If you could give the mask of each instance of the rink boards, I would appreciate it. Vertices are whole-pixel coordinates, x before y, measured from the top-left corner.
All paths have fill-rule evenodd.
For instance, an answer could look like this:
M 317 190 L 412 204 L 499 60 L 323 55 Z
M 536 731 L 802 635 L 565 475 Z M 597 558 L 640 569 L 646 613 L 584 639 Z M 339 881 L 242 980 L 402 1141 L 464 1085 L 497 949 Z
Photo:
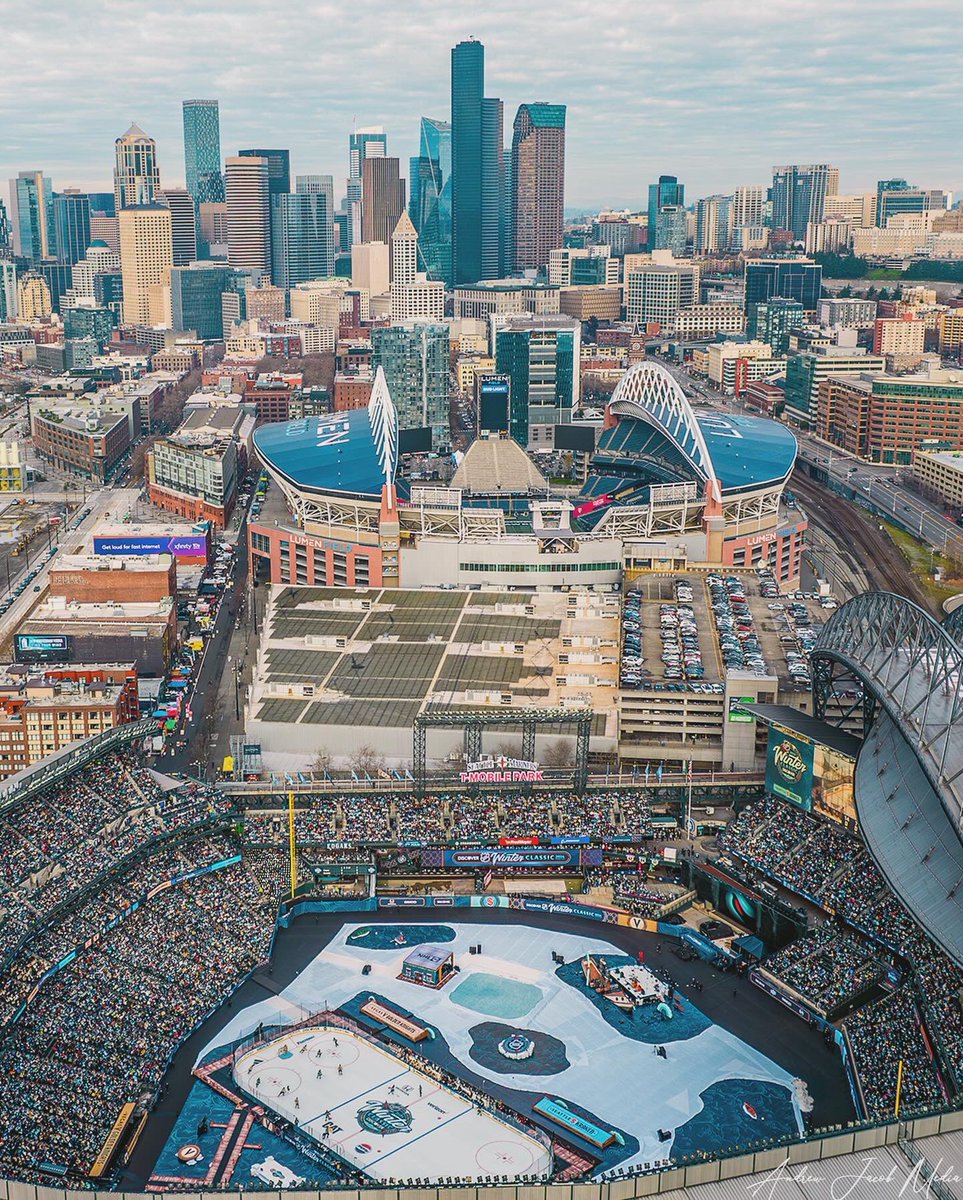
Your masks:
M 478 1179 L 487 1176 L 548 1175 L 551 1154 L 540 1142 L 471 1103 L 463 1097 L 369 1041 L 341 1028 L 305 1028 L 280 1036 L 238 1057 L 233 1076 L 245 1092 L 374 1179 L 385 1180 L 460 1178 Z

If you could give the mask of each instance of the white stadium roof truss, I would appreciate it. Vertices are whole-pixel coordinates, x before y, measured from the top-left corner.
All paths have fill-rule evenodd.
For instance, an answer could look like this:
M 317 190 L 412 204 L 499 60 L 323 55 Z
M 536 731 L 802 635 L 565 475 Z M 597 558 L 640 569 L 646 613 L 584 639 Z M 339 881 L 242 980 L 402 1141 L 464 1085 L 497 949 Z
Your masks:
M 675 378 L 657 363 L 647 361 L 632 366 L 618 383 L 609 406 L 612 414 L 642 421 L 659 430 L 679 449 L 698 476 L 711 487 L 713 500 L 721 501 L 721 486 L 708 447 L 690 403 Z

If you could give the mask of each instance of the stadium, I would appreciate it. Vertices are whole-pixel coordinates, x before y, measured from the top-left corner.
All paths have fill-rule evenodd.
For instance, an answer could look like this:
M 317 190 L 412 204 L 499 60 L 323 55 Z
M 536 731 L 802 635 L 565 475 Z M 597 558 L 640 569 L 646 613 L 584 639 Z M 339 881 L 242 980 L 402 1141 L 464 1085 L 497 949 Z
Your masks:
M 773 777 L 732 785 L 670 781 L 535 783 L 523 790 L 492 780 L 420 793 L 398 784 L 213 784 L 161 775 L 143 762 L 152 720 L 108 731 L 6 781 L 0 800 L 2 1007 L 0 1011 L 0 1171 L 6 1195 L 46 1200 L 82 1192 L 347 1191 L 354 1197 L 392 1193 L 524 1198 L 588 1184 L 602 1200 L 648 1195 L 714 1200 L 785 1163 L 825 1179 L 857 1177 L 870 1153 L 876 1165 L 867 1196 L 897 1196 L 913 1169 L 926 1181 L 960 1153 L 963 1041 L 958 768 L 960 648 L 955 623 L 940 626 L 902 597 L 873 594 L 849 602 L 825 624 L 813 653 L 815 716 L 757 703 L 748 707 L 771 731 Z M 734 810 L 726 822 L 682 828 L 687 816 L 710 803 Z M 856 760 L 847 786 L 820 764 L 825 750 Z M 792 1176 L 783 1189 L 798 1198 L 822 1193 Z
M 584 426 L 583 487 L 555 488 L 521 447 L 506 436 L 481 436 L 471 444 L 446 487 L 423 482 L 399 472 L 399 447 L 406 443 L 382 372 L 377 376 L 368 408 L 260 427 L 254 437 L 256 452 L 279 489 L 249 526 L 250 550 L 260 578 L 273 582 L 329 586 L 471 587 L 483 584 L 515 589 L 559 590 L 577 586 L 609 591 L 640 572 L 703 565 L 749 569 L 768 567 L 784 587 L 798 583 L 805 518 L 786 503 L 783 490 L 796 458 L 796 441 L 785 425 L 760 417 L 724 415 L 710 408 L 695 410 L 674 378 L 656 362 L 644 362 L 631 367 L 615 388 L 601 431 Z

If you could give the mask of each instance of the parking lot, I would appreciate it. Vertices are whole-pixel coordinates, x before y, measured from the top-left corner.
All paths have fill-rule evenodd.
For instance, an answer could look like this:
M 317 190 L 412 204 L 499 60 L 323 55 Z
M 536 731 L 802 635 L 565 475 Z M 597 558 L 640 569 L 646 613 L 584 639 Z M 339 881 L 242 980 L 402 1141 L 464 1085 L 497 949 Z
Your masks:
M 783 690 L 803 692 L 811 688 L 809 657 L 821 624 L 836 606 L 835 598 L 800 592 L 781 597 L 775 579 L 768 572 L 714 573 L 646 578 L 623 597 L 620 685 L 623 689 L 721 695 L 727 670 L 745 672 L 763 678 L 777 677 Z

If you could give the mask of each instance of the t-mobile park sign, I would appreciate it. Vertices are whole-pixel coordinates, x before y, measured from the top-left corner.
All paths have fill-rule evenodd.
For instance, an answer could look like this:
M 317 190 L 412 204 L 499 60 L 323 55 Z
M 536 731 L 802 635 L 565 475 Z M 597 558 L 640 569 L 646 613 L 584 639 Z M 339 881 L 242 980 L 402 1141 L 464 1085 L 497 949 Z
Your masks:
M 543 773 L 538 763 L 499 756 L 495 759 L 466 764 L 465 770 L 460 773 L 461 783 L 492 783 L 539 782 L 543 780 Z

